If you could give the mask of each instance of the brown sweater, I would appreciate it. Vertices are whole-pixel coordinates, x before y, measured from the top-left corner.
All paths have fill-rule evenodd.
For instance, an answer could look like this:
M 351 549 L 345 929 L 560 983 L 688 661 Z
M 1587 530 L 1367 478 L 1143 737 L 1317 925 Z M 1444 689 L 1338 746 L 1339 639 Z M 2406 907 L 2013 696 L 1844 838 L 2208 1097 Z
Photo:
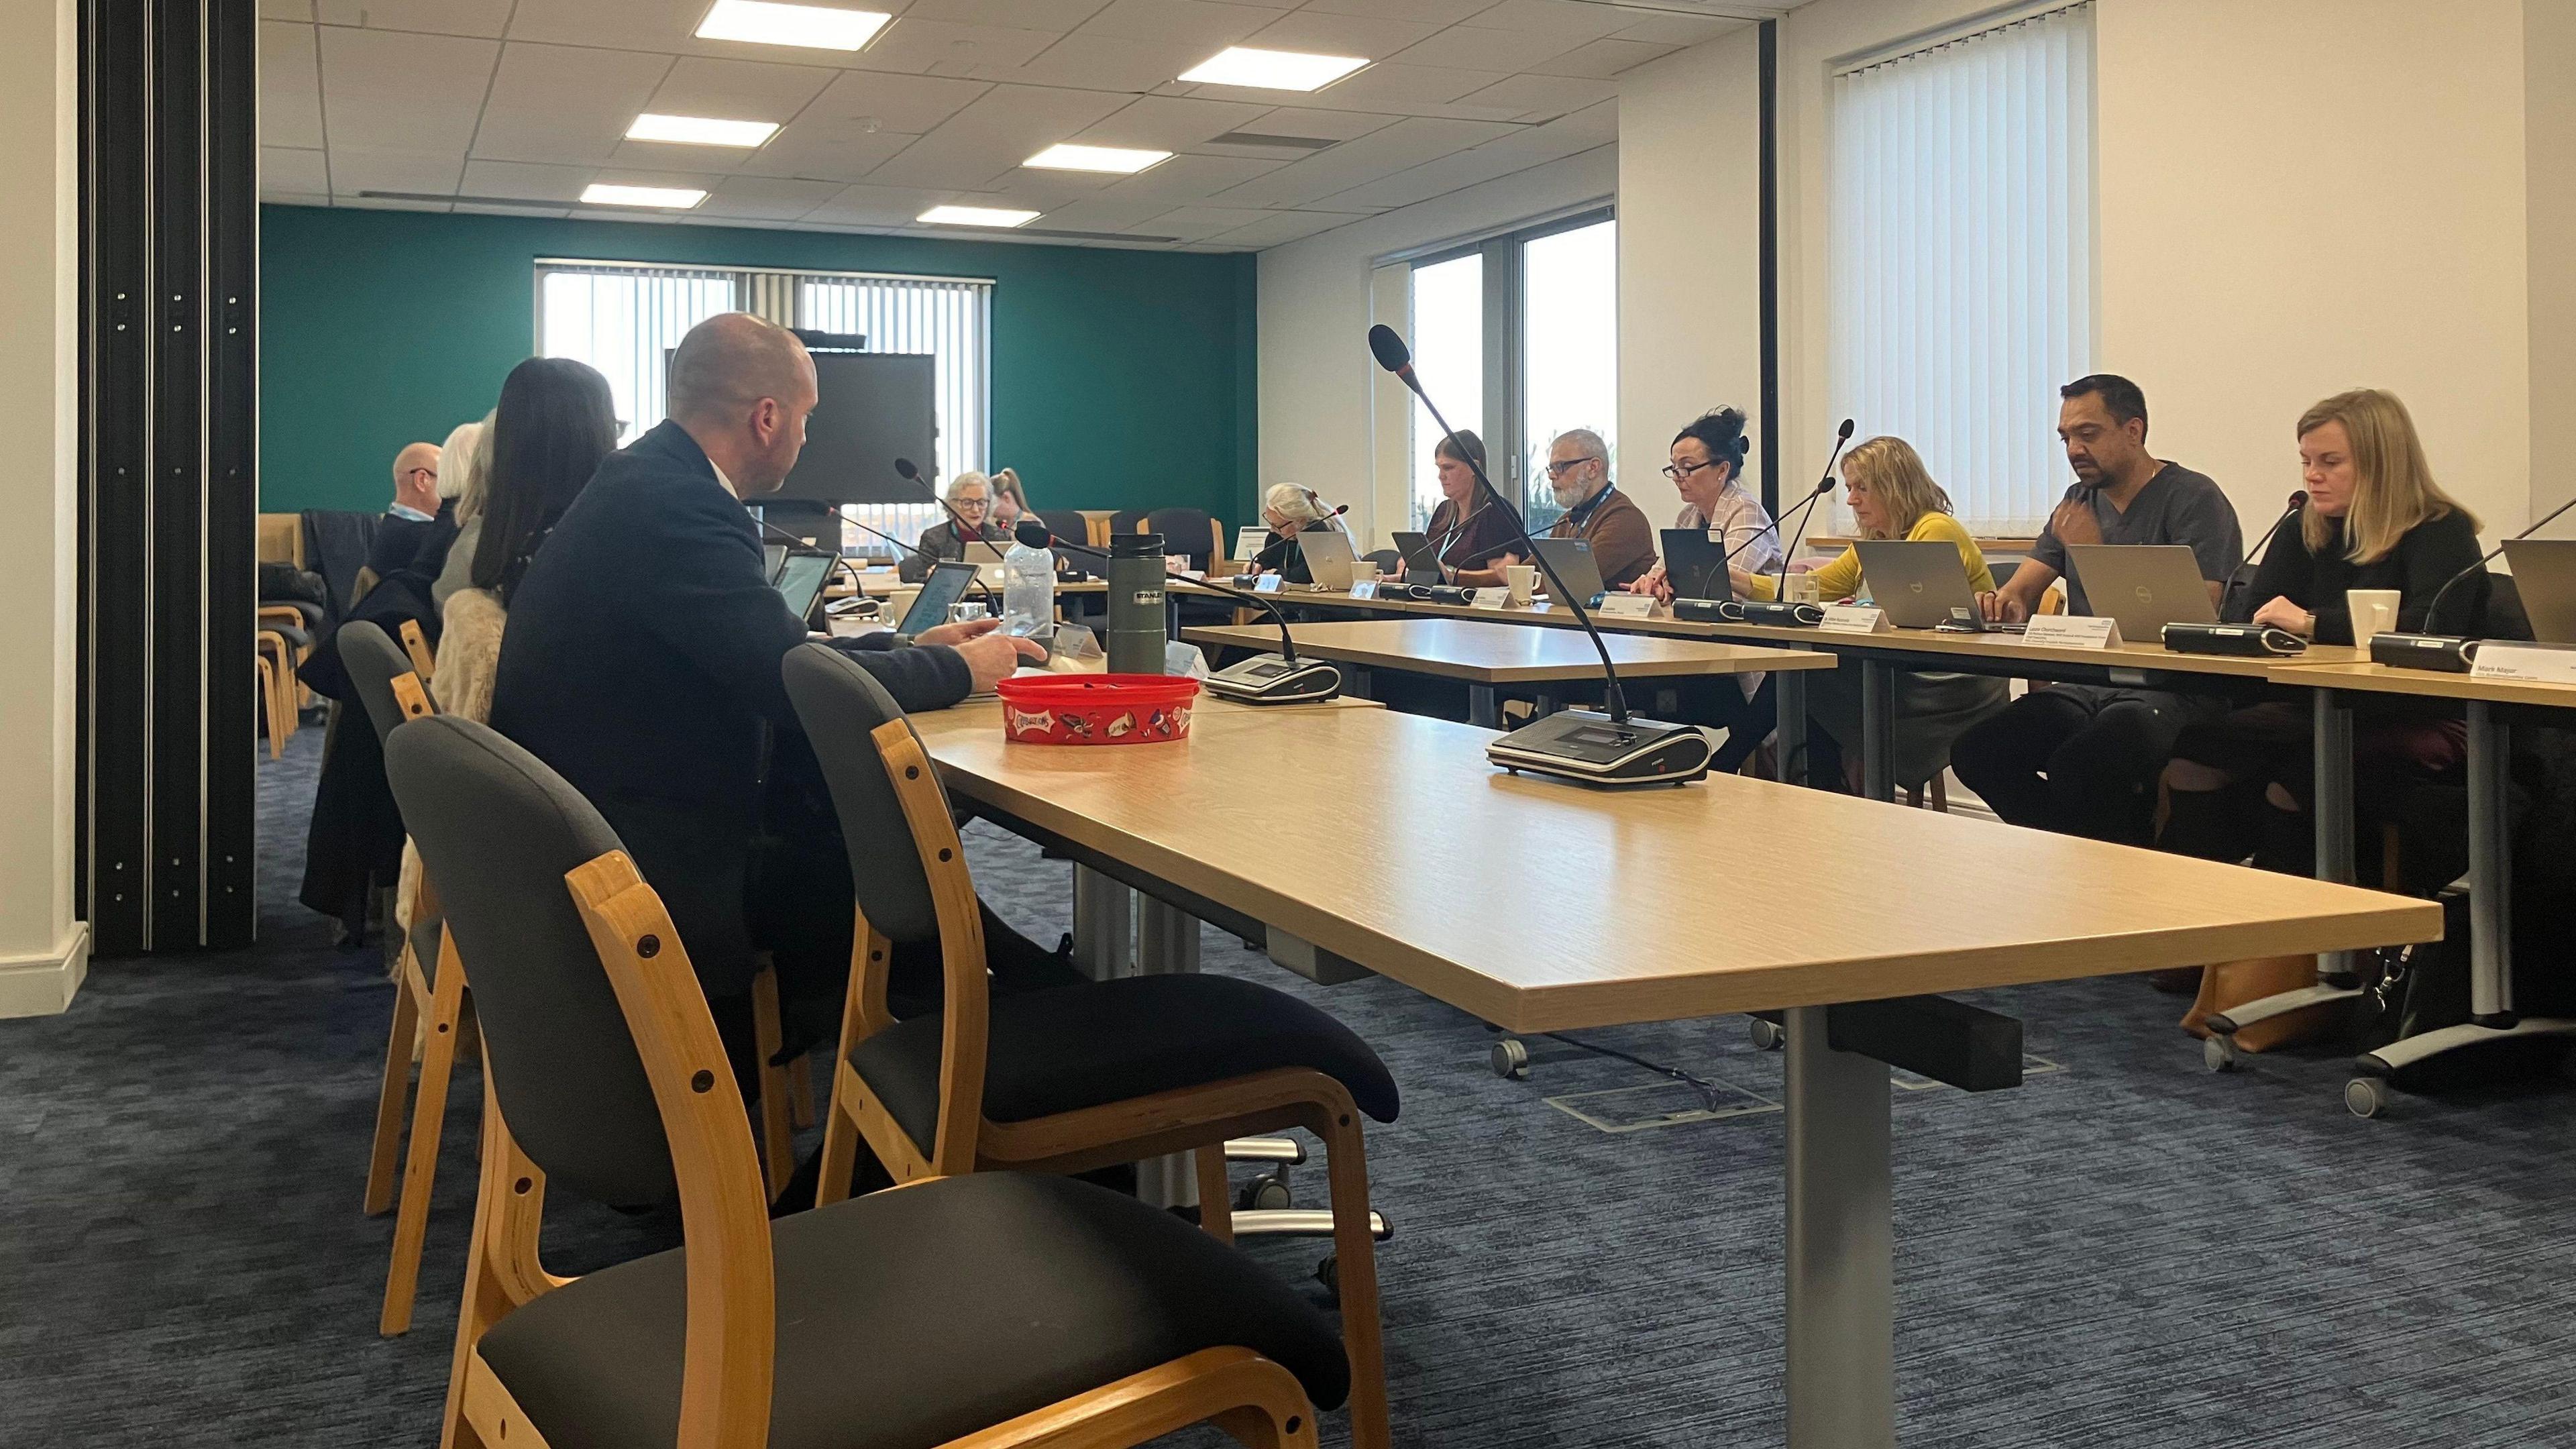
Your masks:
M 1645 515 L 1628 497 L 1612 486 L 1594 501 L 1579 531 L 1572 526 L 1573 514 L 1560 519 L 1551 530 L 1549 537 L 1579 537 L 1588 543 L 1607 589 L 1618 590 L 1647 572 L 1657 560 L 1655 531 Z

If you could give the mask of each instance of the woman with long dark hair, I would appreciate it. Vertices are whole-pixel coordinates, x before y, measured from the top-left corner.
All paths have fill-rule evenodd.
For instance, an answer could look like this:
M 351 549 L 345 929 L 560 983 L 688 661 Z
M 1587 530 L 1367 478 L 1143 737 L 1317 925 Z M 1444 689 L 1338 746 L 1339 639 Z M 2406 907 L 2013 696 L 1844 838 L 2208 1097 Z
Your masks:
M 470 572 L 471 587 L 492 591 L 504 608 L 543 539 L 617 444 L 616 410 L 606 378 L 588 365 L 566 358 L 529 358 L 515 367 L 504 381 L 494 418 L 481 528 Z

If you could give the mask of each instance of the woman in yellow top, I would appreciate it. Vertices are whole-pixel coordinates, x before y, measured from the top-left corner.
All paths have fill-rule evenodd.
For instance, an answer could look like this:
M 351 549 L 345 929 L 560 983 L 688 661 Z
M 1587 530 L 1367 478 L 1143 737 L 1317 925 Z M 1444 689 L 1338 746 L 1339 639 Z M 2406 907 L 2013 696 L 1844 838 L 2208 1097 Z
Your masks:
M 1950 515 L 1951 501 L 1911 446 L 1900 438 L 1881 436 L 1853 447 L 1842 461 L 1845 501 L 1863 538 L 1948 542 L 1957 548 L 1974 592 L 1994 590 L 1993 574 L 1969 531 Z M 1948 673 L 1902 672 L 1897 676 L 1893 778 L 1899 787 L 1920 786 L 1947 768 L 1950 745 L 1963 732 L 2008 702 L 2005 680 Z M 1857 658 L 1847 656 L 1833 674 L 1809 676 L 1810 779 L 1831 780 L 1837 756 L 1846 785 L 1857 794 L 1860 786 L 1861 688 Z M 1839 558 L 1812 573 L 1824 600 L 1849 597 L 1863 585 L 1857 549 L 1847 549 Z M 1776 577 L 1730 570 L 1738 596 L 1767 600 L 1777 597 Z
M 1994 590 L 1993 575 L 1969 531 L 1948 513 L 1952 502 L 1931 476 L 1915 450 L 1902 439 L 1882 435 L 1851 448 L 1843 463 L 1846 505 L 1854 517 L 1860 536 L 1872 540 L 1943 541 L 1958 548 L 1973 591 L 1982 594 Z M 1836 560 L 1812 572 L 1822 599 L 1837 600 L 1853 595 L 1861 585 L 1861 567 L 1856 549 L 1847 548 Z M 1777 598 L 1777 576 L 1730 569 L 1737 596 L 1768 601 Z

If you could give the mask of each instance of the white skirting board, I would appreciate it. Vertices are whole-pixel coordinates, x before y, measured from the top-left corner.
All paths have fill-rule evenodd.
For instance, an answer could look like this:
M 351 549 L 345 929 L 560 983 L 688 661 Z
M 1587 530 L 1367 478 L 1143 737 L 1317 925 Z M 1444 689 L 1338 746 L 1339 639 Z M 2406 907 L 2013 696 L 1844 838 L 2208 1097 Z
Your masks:
M 86 975 L 91 939 L 86 922 L 74 922 L 57 951 L 43 955 L 0 958 L 0 1018 L 54 1015 L 66 1010 Z

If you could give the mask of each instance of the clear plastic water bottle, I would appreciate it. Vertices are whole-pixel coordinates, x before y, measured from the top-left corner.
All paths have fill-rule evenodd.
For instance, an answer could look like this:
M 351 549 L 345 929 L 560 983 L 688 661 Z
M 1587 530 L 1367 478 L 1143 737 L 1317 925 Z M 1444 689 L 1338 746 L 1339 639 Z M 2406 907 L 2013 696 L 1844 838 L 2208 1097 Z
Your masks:
M 1003 632 L 1017 636 L 1043 636 L 1051 632 L 1055 621 L 1055 562 L 1052 550 L 1016 541 L 1004 556 Z

